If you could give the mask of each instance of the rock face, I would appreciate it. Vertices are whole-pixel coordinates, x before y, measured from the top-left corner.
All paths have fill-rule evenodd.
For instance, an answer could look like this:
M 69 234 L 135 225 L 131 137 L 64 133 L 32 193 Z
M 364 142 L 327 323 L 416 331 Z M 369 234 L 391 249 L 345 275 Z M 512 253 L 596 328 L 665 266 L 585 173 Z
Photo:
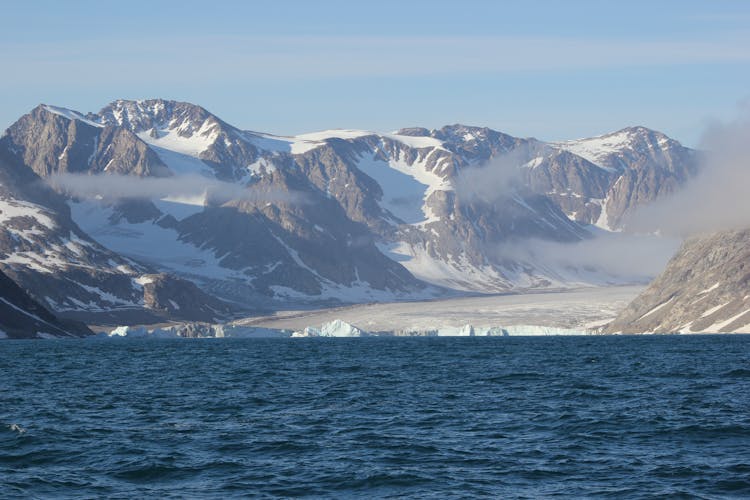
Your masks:
M 205 321 L 209 319 L 215 320 L 229 316 L 238 309 L 203 292 L 192 282 L 174 277 L 165 273 L 158 274 L 147 274 L 140 277 L 139 281 L 143 288 L 143 298 L 145 307 L 162 315 L 166 318 L 178 318 L 191 321 Z
M 34 300 L 6 275 L 0 272 L 0 338 L 12 338 L 20 339 L 58 337 L 81 337 L 94 334 L 85 325 L 69 320 L 61 320 L 40 304 Z
M 664 272 L 604 330 L 608 333 L 690 333 L 750 332 L 750 229 L 718 232 L 693 238 L 685 242 L 682 248 L 669 263 Z
M 556 147 L 576 154 L 610 173 L 608 181 L 599 185 L 606 187 L 603 198 L 598 202 L 603 209 L 603 214 L 597 224 L 607 228 L 620 229 L 627 224 L 627 216 L 638 207 L 670 194 L 679 188 L 698 171 L 699 157 L 695 151 L 683 146 L 676 141 L 659 132 L 642 127 L 629 127 L 613 133 L 594 138 L 558 143 Z
M 114 253 L 94 240 L 73 221 L 65 198 L 49 188 L 32 169 L 23 164 L 11 151 L 0 147 L 0 270 L 6 273 L 37 300 L 57 313 L 67 317 L 102 323 L 119 322 L 126 318 L 139 321 L 155 321 L 165 318 L 162 309 L 151 309 L 151 304 L 144 299 L 144 287 L 138 282 L 141 276 L 153 272 L 149 267 Z M 196 296 L 186 304 L 205 300 L 205 295 L 185 286 L 182 295 L 174 300 L 181 302 L 190 292 Z M 225 304 L 201 319 L 212 320 L 217 318 L 217 314 L 228 309 L 229 305 Z M 185 307 L 182 311 L 194 319 L 201 309 Z M 174 310 L 170 317 L 180 318 L 183 313 Z
M 158 317 L 213 321 L 215 314 L 232 314 L 222 299 L 249 309 L 281 303 L 332 303 L 424 298 L 457 291 L 514 291 L 606 282 L 588 269 L 556 269 L 537 260 L 527 252 L 508 251 L 530 241 L 573 243 L 592 238 L 592 227 L 622 231 L 632 210 L 680 187 L 696 170 L 696 154 L 660 133 L 637 126 L 598 138 L 556 143 L 514 137 L 488 128 L 451 125 L 437 129 L 411 128 L 388 134 L 351 130 L 336 130 L 286 137 L 240 130 L 197 105 L 154 99 L 141 101 L 116 100 L 97 113 L 80 113 L 44 104 L 14 123 L 0 140 L 0 181 L 8 215 L 0 236 L 0 266 L 41 301 L 58 312 L 77 317 L 136 312 Z M 39 180 L 75 173 L 108 187 L 86 200 L 60 188 L 54 193 Z M 171 194 L 155 195 L 153 190 L 119 195 L 112 173 L 149 186 L 167 179 Z M 146 275 L 170 275 L 144 286 Z
M 50 106 L 40 105 L 19 120 L 8 129 L 3 139 L 17 156 L 39 176 L 46 177 L 54 173 L 112 173 L 144 176 L 151 175 L 169 175 L 170 172 L 154 151 L 128 129 L 107 126 L 85 119 L 79 114 Z

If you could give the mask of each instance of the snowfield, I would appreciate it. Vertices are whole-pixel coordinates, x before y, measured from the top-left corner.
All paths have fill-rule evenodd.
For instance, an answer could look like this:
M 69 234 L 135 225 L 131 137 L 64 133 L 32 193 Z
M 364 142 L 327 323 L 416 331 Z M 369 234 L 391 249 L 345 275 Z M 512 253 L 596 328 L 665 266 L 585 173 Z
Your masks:
M 425 336 L 519 336 L 542 335 L 580 335 L 594 333 L 597 328 L 611 321 L 644 288 L 639 286 L 606 287 L 517 295 L 499 295 L 407 302 L 367 304 L 307 311 L 282 311 L 270 316 L 246 318 L 223 324 L 194 323 L 132 327 L 124 326 L 100 332 L 95 338 L 181 338 L 185 336 L 223 338 L 365 337 L 370 335 Z
M 283 311 L 270 316 L 235 321 L 236 325 L 259 327 L 282 330 L 303 331 L 308 327 L 331 323 L 339 320 L 369 333 L 386 332 L 400 332 L 404 334 L 426 334 L 433 331 L 440 335 L 468 335 L 467 325 L 472 326 L 475 335 L 482 335 L 491 328 L 502 328 L 512 335 L 539 335 L 585 333 L 612 320 L 625 306 L 644 289 L 640 286 L 623 286 L 619 287 L 581 289 L 568 291 L 514 295 L 497 295 L 414 302 L 367 304 L 337 308 L 307 311 Z

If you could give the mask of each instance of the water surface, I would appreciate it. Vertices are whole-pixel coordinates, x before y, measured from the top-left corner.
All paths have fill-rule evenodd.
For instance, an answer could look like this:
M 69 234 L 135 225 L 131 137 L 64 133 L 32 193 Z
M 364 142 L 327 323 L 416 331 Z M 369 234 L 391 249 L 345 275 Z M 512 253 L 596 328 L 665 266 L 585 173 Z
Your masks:
M 233 339 L 82 341 L 0 341 L 0 497 L 184 497 L 223 498 L 237 496 L 385 497 L 442 498 L 481 496 L 504 497 L 652 497 L 670 495 L 728 498 L 750 497 L 750 336 L 641 337 L 382 338 L 338 339 Z

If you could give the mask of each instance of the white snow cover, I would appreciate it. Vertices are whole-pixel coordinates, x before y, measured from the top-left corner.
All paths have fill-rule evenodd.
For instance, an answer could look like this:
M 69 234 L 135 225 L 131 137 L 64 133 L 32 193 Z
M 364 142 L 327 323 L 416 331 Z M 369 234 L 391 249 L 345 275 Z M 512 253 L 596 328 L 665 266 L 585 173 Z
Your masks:
M 403 266 L 419 279 L 435 285 L 463 291 L 505 291 L 513 287 L 520 289 L 538 286 L 534 275 L 528 273 L 526 269 L 495 268 L 488 265 L 479 266 L 471 264 L 465 254 L 452 256 L 447 260 L 434 257 L 422 246 L 409 244 L 404 241 L 389 245 L 377 244 L 380 251 Z M 547 281 L 547 288 L 570 288 L 580 285 L 581 277 L 570 275 L 568 281 L 552 279 L 553 269 L 544 276 Z M 599 280 L 606 283 L 606 276 L 586 276 L 592 281 Z
M 545 158 L 542 156 L 538 156 L 527 162 L 527 163 L 523 164 L 521 168 L 528 168 L 532 169 L 537 167 L 543 163 Z
M 442 147 L 443 145 L 442 141 L 431 137 L 421 136 L 412 136 L 393 134 L 379 134 L 379 135 L 402 143 L 408 146 L 416 149 L 425 148 L 435 148 Z
M 162 212 L 173 216 L 178 221 L 182 220 L 192 215 L 202 212 L 205 208 L 207 195 L 205 193 L 198 196 L 173 196 L 164 198 L 160 200 L 152 200 L 152 203 Z
M 724 328 L 730 325 L 740 318 L 750 313 L 750 309 L 741 311 L 741 312 L 733 316 L 726 320 L 717 322 L 712 325 L 704 330 L 702 332 L 709 333 L 717 333 L 721 332 Z M 745 325 L 744 327 L 736 330 L 743 330 L 750 325 Z M 734 333 L 746 333 L 742 331 L 738 331 Z
M 712 307 L 705 311 L 701 316 L 701 318 L 704 318 L 708 316 L 721 309 L 730 303 L 732 301 L 729 301 L 722 304 L 720 304 L 714 307 Z
M 403 164 L 389 163 L 375 159 L 373 155 L 367 155 L 358 161 L 357 168 L 377 182 L 382 187 L 383 195 L 380 205 L 407 224 L 416 224 L 425 222 L 431 218 L 425 203 L 428 196 L 437 189 L 448 190 L 452 189 L 449 183 L 434 173 L 424 171 L 417 165 L 410 167 Z
M 269 134 L 252 133 L 253 137 L 248 138 L 253 144 L 262 149 L 269 151 L 291 152 L 293 154 L 303 154 L 324 144 L 327 139 L 354 139 L 362 137 L 375 135 L 393 140 L 414 148 L 442 147 L 442 141 L 429 137 L 417 137 L 401 135 L 393 133 L 380 133 L 366 130 L 344 129 L 331 129 L 321 131 L 301 134 L 294 136 L 277 136 Z
M 632 134 L 625 130 L 615 133 L 589 138 L 553 143 L 551 145 L 573 153 L 608 171 L 613 171 L 610 167 L 606 166 L 606 160 L 609 155 L 616 154 L 628 147 L 633 139 Z
M 717 283 L 706 289 L 705 289 L 698 293 L 698 295 L 701 295 L 706 294 L 714 290 L 720 286 L 721 282 L 717 282 Z
M 31 203 L 13 199 L 4 198 L 0 200 L 0 225 L 19 217 L 30 217 L 36 220 L 37 223 L 49 229 L 54 229 L 56 226 L 44 207 Z M 33 229 L 24 231 L 35 231 Z
M 138 284 L 142 286 L 146 285 L 147 284 L 153 283 L 154 281 L 153 277 L 148 275 L 142 275 L 135 279 L 134 281 Z
M 197 157 L 216 141 L 219 135 L 217 131 L 218 125 L 211 120 L 205 120 L 199 129 L 186 136 L 184 129 L 179 127 L 175 128 L 171 128 L 166 124 L 157 130 L 157 137 L 152 137 L 150 131 L 139 132 L 137 136 L 148 144 L 186 155 L 190 156 Z
M 324 144 L 324 140 L 333 138 L 348 139 L 354 139 L 370 135 L 374 135 L 374 132 L 360 130 L 338 129 L 333 129 L 316 132 L 302 134 L 295 136 L 289 137 L 291 152 L 293 154 L 302 154 Z
M 248 172 L 253 176 L 261 176 L 265 174 L 270 174 L 276 170 L 276 166 L 272 162 L 265 158 L 259 158 L 257 161 L 247 166 Z
M 608 199 L 591 199 L 591 203 L 597 203 L 601 206 L 601 210 L 598 219 L 594 222 L 594 226 L 607 231 L 611 232 L 615 232 L 619 231 L 610 226 L 607 211 L 607 205 Z
M 203 249 L 179 240 L 179 235 L 175 230 L 162 227 L 149 221 L 136 224 L 130 224 L 123 220 L 118 225 L 112 226 L 108 220 L 112 213 L 112 209 L 92 201 L 84 201 L 79 203 L 70 202 L 71 212 L 78 225 L 100 244 L 118 253 L 142 261 L 156 264 L 161 268 L 184 274 L 208 278 L 224 279 L 235 278 L 248 278 L 239 270 L 233 270 L 220 266 L 220 260 L 212 250 Z
M 638 318 L 638 321 L 647 317 L 655 313 L 663 308 L 669 304 L 673 301 L 675 297 L 671 297 L 666 301 L 656 306 Z
M 155 144 L 151 143 L 150 146 L 163 162 L 177 175 L 199 175 L 210 178 L 215 176 L 213 170 L 201 160 L 197 157 L 180 151 L 175 151 L 168 149 L 166 144 L 162 143 Z
M 575 290 L 539 293 L 490 295 L 421 301 L 361 304 L 342 308 L 308 311 L 300 310 L 280 311 L 272 316 L 237 321 L 267 328 L 292 330 L 302 333 L 306 326 L 328 323 L 338 319 L 371 334 L 382 332 L 393 332 L 404 334 L 436 335 L 439 330 L 445 331 L 450 328 L 457 331 L 469 324 L 474 328 L 475 335 L 500 334 L 494 328 L 504 329 L 510 333 L 529 334 L 540 333 L 581 333 L 589 331 L 613 320 L 621 310 L 643 290 L 642 286 L 588 288 Z
M 50 112 L 64 117 L 70 120 L 77 120 L 98 128 L 102 128 L 105 126 L 101 124 L 88 119 L 80 113 L 76 111 L 61 107 L 54 106 L 48 105 L 43 105 L 44 109 Z

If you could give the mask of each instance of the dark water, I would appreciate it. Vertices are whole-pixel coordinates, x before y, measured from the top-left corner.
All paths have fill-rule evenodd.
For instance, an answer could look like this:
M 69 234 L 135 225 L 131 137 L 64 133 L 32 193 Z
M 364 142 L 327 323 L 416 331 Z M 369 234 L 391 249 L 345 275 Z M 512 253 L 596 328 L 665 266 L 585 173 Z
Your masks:
M 735 498 L 750 496 L 750 336 L 667 337 L 420 338 L 70 341 L 0 341 L 0 497 L 182 497 L 223 498 L 241 496 L 384 497 L 446 498 L 461 497 L 676 497 Z

